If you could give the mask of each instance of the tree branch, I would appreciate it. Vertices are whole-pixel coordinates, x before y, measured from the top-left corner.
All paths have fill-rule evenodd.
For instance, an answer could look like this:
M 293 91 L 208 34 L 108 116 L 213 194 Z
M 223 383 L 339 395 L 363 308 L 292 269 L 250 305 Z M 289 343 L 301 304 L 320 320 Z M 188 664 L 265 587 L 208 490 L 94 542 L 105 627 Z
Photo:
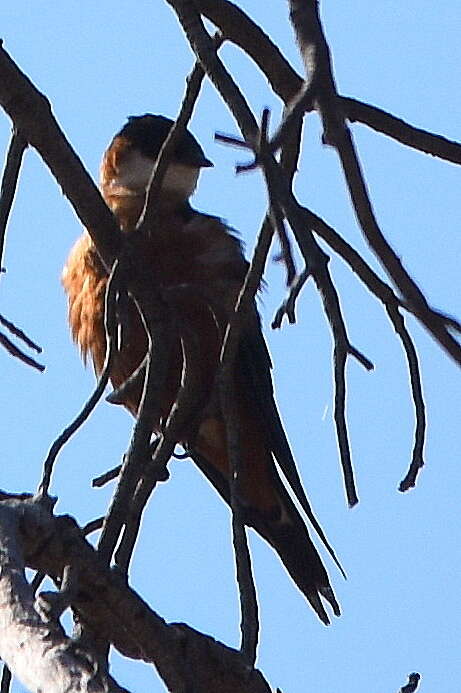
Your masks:
M 121 232 L 112 214 L 106 205 L 88 173 L 66 138 L 53 115 L 48 99 L 39 92 L 29 79 L 17 66 L 2 46 L 0 46 L 0 104 L 11 118 L 15 127 L 21 134 L 39 153 L 69 200 L 82 223 L 88 230 L 105 264 L 109 271 L 121 248 L 122 242 Z
M 3 261 L 4 246 L 7 226 L 9 217 L 14 199 L 22 161 L 24 153 L 27 147 L 27 142 L 14 128 L 8 150 L 1 184 L 0 195 L 0 273 L 4 272 Z
M 71 602 L 79 617 L 90 629 L 109 641 L 125 656 L 154 664 L 171 693 L 183 693 L 192 677 L 196 691 L 219 691 L 223 693 L 270 693 L 270 688 L 259 671 L 248 668 L 247 663 L 239 652 L 222 644 L 184 624 L 168 624 L 159 616 L 131 589 L 119 571 L 109 569 L 100 559 L 97 552 L 82 536 L 82 532 L 70 516 L 53 517 L 39 502 L 28 500 L 24 501 L 14 500 L 14 509 L 20 529 L 18 540 L 24 556 L 24 565 L 47 574 L 54 578 L 61 576 L 65 566 L 78 568 L 78 585 Z M 4 656 L 4 640 L 0 637 L 0 657 Z M 45 685 L 42 690 L 51 691 Z
M 24 529 L 23 521 L 28 519 L 37 526 L 36 518 L 40 513 L 40 506 L 36 506 L 33 519 L 22 511 L 27 503 L 12 500 L 0 503 L 0 597 L 2 605 L 0 623 L 0 656 L 14 675 L 31 691 L 46 691 L 50 693 L 60 693 L 64 690 L 76 690 L 95 693 L 122 693 L 125 689 L 120 688 L 112 678 L 98 667 L 90 652 L 86 652 L 68 637 L 57 622 L 42 620 L 34 607 L 34 596 L 30 586 L 25 579 L 22 536 Z

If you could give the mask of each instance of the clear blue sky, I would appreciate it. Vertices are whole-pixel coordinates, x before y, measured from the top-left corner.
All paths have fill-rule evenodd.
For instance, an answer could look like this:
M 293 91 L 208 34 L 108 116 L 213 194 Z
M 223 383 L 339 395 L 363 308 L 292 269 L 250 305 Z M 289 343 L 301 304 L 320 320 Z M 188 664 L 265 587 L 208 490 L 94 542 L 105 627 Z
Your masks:
M 406 366 L 399 343 L 381 308 L 336 259 L 331 263 L 353 343 L 373 360 L 377 368 L 371 375 L 351 361 L 348 371 L 348 418 L 361 505 L 349 511 L 344 499 L 332 419 L 331 340 L 313 285 L 306 287 L 298 307 L 299 323 L 272 334 L 268 325 L 285 292 L 280 266 L 271 264 L 260 306 L 274 362 L 278 401 L 310 499 L 347 572 L 347 583 L 326 559 L 344 614 L 327 629 L 319 623 L 269 548 L 256 537 L 251 537 L 262 624 L 259 664 L 270 683 L 288 693 L 393 693 L 414 669 L 424 676 L 420 691 L 458 692 L 461 678 L 459 595 L 460 576 L 459 505 L 461 474 L 459 463 L 460 372 L 413 320 L 409 322 L 420 353 L 429 424 L 425 467 L 416 489 L 402 496 L 396 489 L 409 464 L 414 429 Z M 6 49 L 50 99 L 59 122 L 95 179 L 102 152 L 127 115 L 151 111 L 175 117 L 193 59 L 173 14 L 165 2 L 16 2 L 2 2 L 0 27 Z M 19 324 L 44 347 L 45 374 L 40 375 L 0 351 L 2 373 L 0 433 L 3 458 L 0 487 L 13 491 L 34 491 L 49 444 L 80 408 L 94 384 L 91 369 L 84 370 L 67 331 L 65 302 L 58 278 L 67 253 L 80 231 L 76 216 L 34 151 L 28 152 L 8 235 L 5 262 L 9 272 L 1 280 L 1 312 Z M 372 102 L 418 125 L 461 141 L 459 80 L 461 9 L 455 0 L 438 3 L 401 0 L 335 2 L 323 0 L 322 13 L 341 93 Z M 166 619 L 183 621 L 231 645 L 238 645 L 238 614 L 228 510 L 190 462 L 174 462 L 170 481 L 158 487 L 147 511 L 131 577 L 132 586 Z M 460 316 L 459 279 L 460 237 L 459 168 L 404 148 L 362 127 L 353 127 L 378 217 L 385 233 L 435 306 Z M 203 174 L 195 203 L 199 209 L 220 215 L 241 232 L 250 252 L 267 203 L 258 173 L 235 178 L 232 166 L 243 154 L 214 144 L 213 131 L 237 132 L 231 117 L 208 83 L 191 126 L 216 168 Z M 91 490 L 90 479 L 116 464 L 128 443 L 132 422 L 126 412 L 103 402 L 89 422 L 68 445 L 58 461 L 52 492 L 59 496 L 57 511 L 74 515 L 81 524 L 103 513 L 113 489 Z M 316 116 L 307 121 L 302 172 L 297 182 L 298 195 L 369 258 L 352 212 L 334 151 L 322 147 Z M 241 1 L 295 64 L 299 65 L 284 2 Z M 253 65 L 230 46 L 222 53 L 257 112 L 270 105 L 275 125 L 280 109 Z M 114 657 L 113 674 L 132 691 L 163 691 L 163 686 L 151 668 Z M 0 148 L 7 146 L 10 124 L 0 113 Z

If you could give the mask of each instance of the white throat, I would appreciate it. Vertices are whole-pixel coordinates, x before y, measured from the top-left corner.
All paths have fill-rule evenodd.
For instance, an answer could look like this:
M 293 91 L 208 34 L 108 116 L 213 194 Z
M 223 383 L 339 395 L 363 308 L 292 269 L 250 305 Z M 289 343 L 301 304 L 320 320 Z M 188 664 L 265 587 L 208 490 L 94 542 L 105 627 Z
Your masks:
M 123 160 L 119 167 L 118 175 L 109 181 L 110 195 L 133 195 L 146 190 L 154 167 L 152 160 L 137 151 L 131 151 Z M 168 166 L 162 184 L 163 190 L 183 199 L 189 198 L 193 193 L 196 187 L 200 170 L 199 168 L 179 163 L 173 163 Z

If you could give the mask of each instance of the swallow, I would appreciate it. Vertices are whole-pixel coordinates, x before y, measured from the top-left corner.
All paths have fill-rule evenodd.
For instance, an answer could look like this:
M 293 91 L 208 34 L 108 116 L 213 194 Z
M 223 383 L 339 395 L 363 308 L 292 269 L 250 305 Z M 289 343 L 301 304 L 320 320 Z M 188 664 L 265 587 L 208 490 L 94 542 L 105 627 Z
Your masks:
M 248 267 L 240 242 L 235 233 L 219 218 L 196 211 L 188 201 L 195 190 L 201 169 L 212 166 L 194 136 L 185 129 L 169 162 L 157 202 L 155 228 L 142 239 L 138 265 L 152 284 L 152 291 L 175 298 L 170 301 L 175 318 L 194 339 L 200 397 L 192 420 L 185 426 L 180 443 L 225 501 L 230 504 L 230 469 L 225 422 L 221 409 L 216 383 L 224 334 Z M 313 513 L 303 488 L 275 401 L 271 373 L 272 363 L 262 332 L 255 301 L 241 330 L 233 372 L 236 414 L 241 450 L 238 496 L 245 524 L 251 527 L 274 548 L 292 579 L 307 599 L 323 623 L 328 624 L 327 604 L 338 617 L 340 609 L 321 558 L 309 535 L 306 523 L 286 488 L 287 483 L 313 527 L 342 572 L 335 555 Z M 114 137 L 103 156 L 100 172 L 100 190 L 124 233 L 134 233 L 145 203 L 146 192 L 157 157 L 174 121 L 159 115 L 133 116 Z M 68 298 L 68 316 L 71 332 L 85 362 L 91 357 L 96 374 L 102 373 L 105 356 L 104 301 L 108 275 L 89 234 L 85 231 L 71 251 L 62 275 L 62 282 Z M 136 417 L 143 387 L 135 380 L 131 387 L 124 387 L 143 362 L 147 347 L 146 335 L 134 304 L 124 309 L 123 336 L 109 377 L 117 395 L 112 400 L 122 404 Z M 180 387 L 182 367 L 180 338 L 172 345 L 158 419 L 153 422 L 153 434 L 159 434 Z

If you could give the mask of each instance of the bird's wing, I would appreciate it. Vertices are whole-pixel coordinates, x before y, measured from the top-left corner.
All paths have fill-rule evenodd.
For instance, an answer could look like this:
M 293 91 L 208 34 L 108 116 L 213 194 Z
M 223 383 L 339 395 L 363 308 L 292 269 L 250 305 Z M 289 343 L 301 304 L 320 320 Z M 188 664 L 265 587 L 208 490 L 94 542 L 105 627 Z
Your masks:
M 278 463 L 310 521 L 335 560 L 334 553 L 311 509 L 304 492 L 275 404 L 270 370 L 271 362 L 260 328 L 256 309 L 242 332 L 235 367 L 235 391 L 241 446 L 239 499 L 241 503 L 245 524 L 252 527 L 275 549 L 290 575 L 324 623 L 330 623 L 320 597 L 329 602 L 335 615 L 339 615 L 340 611 L 320 556 L 310 538 L 306 526 L 279 475 L 274 460 Z M 191 457 L 226 501 L 230 505 L 229 468 L 226 441 L 226 427 L 222 417 L 216 416 L 207 426 L 213 432 L 208 437 L 209 447 L 199 437 L 191 447 Z

